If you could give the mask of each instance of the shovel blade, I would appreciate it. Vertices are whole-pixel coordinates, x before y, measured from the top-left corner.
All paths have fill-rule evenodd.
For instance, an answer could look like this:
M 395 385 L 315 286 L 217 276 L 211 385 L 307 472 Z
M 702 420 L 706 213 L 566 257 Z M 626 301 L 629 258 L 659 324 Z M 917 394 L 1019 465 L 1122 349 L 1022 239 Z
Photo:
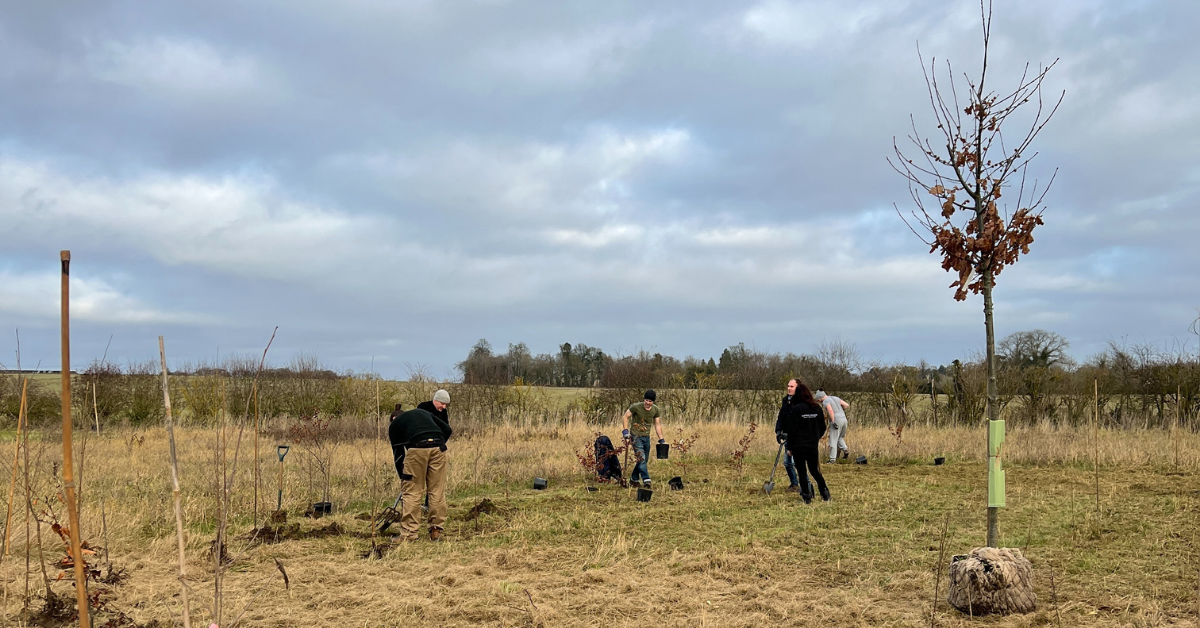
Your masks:
M 774 482 L 769 482 L 764 484 L 762 489 L 765 494 L 770 495 L 774 487 Z

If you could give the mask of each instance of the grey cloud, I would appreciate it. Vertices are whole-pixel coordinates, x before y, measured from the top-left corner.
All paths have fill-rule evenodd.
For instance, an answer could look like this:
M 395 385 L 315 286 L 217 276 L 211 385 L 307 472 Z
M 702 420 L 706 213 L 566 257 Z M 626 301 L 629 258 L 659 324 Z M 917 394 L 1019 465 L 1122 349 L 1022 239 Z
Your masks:
M 950 300 L 949 277 L 896 216 L 891 202 L 906 210 L 906 187 L 884 162 L 893 136 L 907 133 L 910 112 L 922 130 L 931 131 L 916 49 L 972 72 L 978 64 L 977 6 L 971 2 L 763 2 L 740 3 L 318 2 L 21 4 L 0 16 L 0 173 L 0 274 L 9 280 L 0 322 L 48 329 L 47 288 L 46 260 L 68 245 L 82 255 L 97 308 L 79 348 L 99 351 L 110 333 L 153 336 L 153 327 L 169 328 L 182 355 L 208 356 L 216 345 L 254 350 L 262 329 L 283 324 L 282 351 L 310 350 L 340 365 L 362 368 L 370 354 L 398 376 L 406 362 L 433 364 L 444 373 L 479 336 L 546 349 L 561 341 L 707 355 L 737 341 L 801 352 L 823 337 L 846 336 L 882 358 L 948 360 L 979 345 L 980 306 Z M 1034 175 L 1060 171 L 1030 257 L 1000 277 L 1000 330 L 1047 326 L 1067 335 L 1082 353 L 1129 332 L 1163 340 L 1186 329 L 1196 280 L 1200 135 L 1200 49 L 1190 31 L 1200 9 L 1187 2 L 1021 2 L 997 6 L 993 86 L 1008 86 L 1024 64 L 1061 60 L 1048 85 L 1069 94 L 1040 144 Z

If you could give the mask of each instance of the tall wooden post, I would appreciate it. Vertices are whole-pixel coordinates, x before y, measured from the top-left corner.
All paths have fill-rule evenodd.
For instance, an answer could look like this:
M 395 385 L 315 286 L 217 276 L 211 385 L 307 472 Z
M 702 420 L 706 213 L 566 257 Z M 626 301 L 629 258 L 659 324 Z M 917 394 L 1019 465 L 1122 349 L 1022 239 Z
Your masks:
M 185 628 L 191 628 L 189 592 L 186 582 L 186 570 L 185 537 L 181 501 L 181 495 L 171 402 L 170 403 L 168 372 L 165 356 L 165 347 L 163 337 L 159 336 L 160 359 L 162 375 L 162 386 L 164 398 L 165 416 L 165 422 L 169 446 L 169 456 L 177 537 L 177 544 L 179 567 L 179 581 L 181 585 L 182 621 Z
M 62 384 L 61 405 L 62 410 L 63 482 L 70 527 L 69 536 L 72 554 L 77 594 L 78 613 L 81 628 L 90 628 L 89 610 L 84 563 L 80 546 L 79 527 L 79 512 L 77 507 L 73 471 L 72 427 L 70 387 L 71 383 L 69 339 L 69 275 L 70 253 L 67 249 L 60 252 L 61 268 L 61 380 Z

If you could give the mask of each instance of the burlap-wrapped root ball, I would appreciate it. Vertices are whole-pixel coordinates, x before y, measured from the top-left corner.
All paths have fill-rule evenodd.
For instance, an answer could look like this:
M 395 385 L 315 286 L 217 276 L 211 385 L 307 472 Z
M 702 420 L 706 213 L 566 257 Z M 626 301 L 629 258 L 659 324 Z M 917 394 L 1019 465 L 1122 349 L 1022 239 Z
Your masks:
M 976 615 L 1026 613 L 1034 611 L 1036 606 L 1036 596 L 1033 589 L 1033 567 L 1019 549 L 985 547 L 972 550 L 970 554 L 954 556 L 950 565 L 948 602 L 959 611 Z

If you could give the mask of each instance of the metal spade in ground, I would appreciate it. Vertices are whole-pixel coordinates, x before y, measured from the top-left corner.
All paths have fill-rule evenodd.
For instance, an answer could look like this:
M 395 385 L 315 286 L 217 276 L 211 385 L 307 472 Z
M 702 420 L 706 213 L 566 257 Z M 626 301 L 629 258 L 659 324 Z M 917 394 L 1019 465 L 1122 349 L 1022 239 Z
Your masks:
M 287 516 L 286 512 L 282 508 L 282 497 L 283 475 L 284 470 L 283 466 L 285 458 L 290 449 L 289 445 L 277 445 L 278 469 L 277 500 L 277 510 L 271 514 L 271 521 L 275 523 L 281 523 L 286 522 Z
M 765 494 L 770 495 L 774 487 L 774 483 L 773 479 L 782 453 L 785 443 L 786 442 L 780 442 L 779 447 L 768 482 L 764 483 L 762 490 Z

